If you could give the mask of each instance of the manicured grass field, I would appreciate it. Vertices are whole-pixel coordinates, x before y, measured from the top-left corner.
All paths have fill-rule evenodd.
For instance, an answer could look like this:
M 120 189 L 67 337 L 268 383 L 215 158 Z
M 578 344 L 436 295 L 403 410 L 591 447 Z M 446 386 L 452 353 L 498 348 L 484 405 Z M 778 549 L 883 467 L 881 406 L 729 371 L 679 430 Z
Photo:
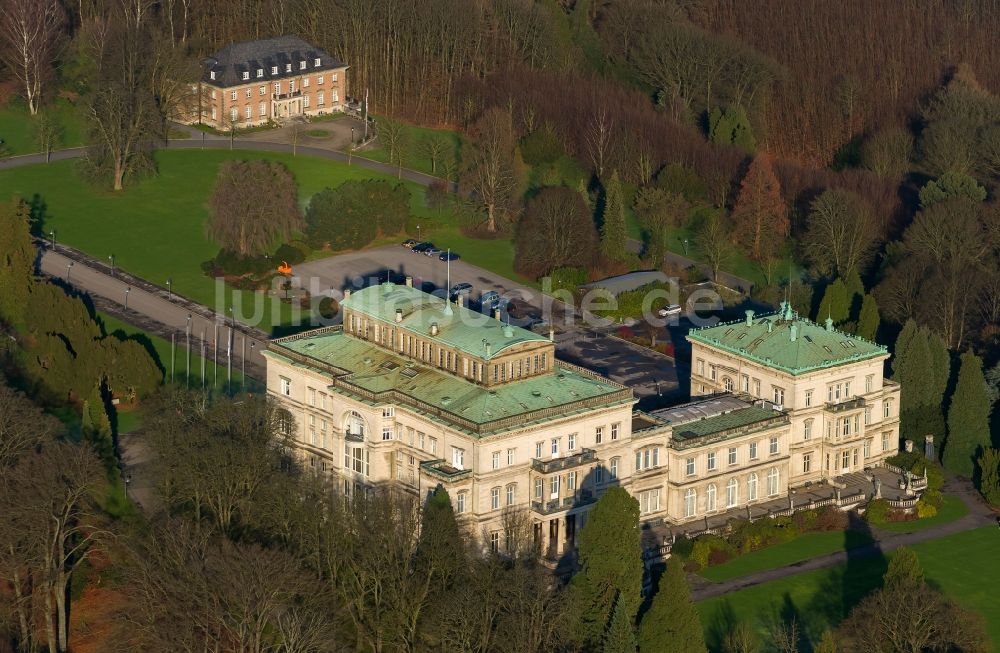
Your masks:
M 290 307 L 271 298 L 225 288 L 217 299 L 216 283 L 201 272 L 200 264 L 216 255 L 219 247 L 206 238 L 204 226 L 208 217 L 207 202 L 221 162 L 240 157 L 268 158 L 285 163 L 296 177 L 303 208 L 314 193 L 350 179 L 395 179 L 361 168 L 317 158 L 284 154 L 217 150 L 176 150 L 156 152 L 158 175 L 139 182 L 118 194 L 92 185 L 78 175 L 72 160 L 0 171 L 0 198 L 19 196 L 39 204 L 43 216 L 42 229 L 46 234 L 55 229 L 57 241 L 69 244 L 104 262 L 113 253 L 117 267 L 164 286 L 169 277 L 174 291 L 206 305 L 224 310 L 232 304 L 249 320 L 254 305 L 261 305 L 263 316 L 258 324 L 265 329 L 290 322 Z M 426 208 L 423 186 L 402 181 L 412 191 L 411 212 L 427 228 L 439 228 L 441 245 L 451 246 L 474 262 L 504 274 L 512 274 L 512 250 L 508 241 L 474 241 L 459 234 L 454 218 L 446 211 L 439 214 Z
M 872 539 L 867 534 L 854 531 L 837 531 L 821 533 L 806 533 L 793 540 L 750 552 L 720 565 L 709 567 L 699 572 L 701 576 L 713 581 L 719 582 L 769 569 L 778 568 L 816 557 L 847 549 L 851 549 L 871 543 Z
M 711 649 L 717 651 L 722 637 L 731 625 L 741 620 L 749 620 L 764 631 L 764 624 L 776 615 L 795 616 L 810 642 L 816 643 L 824 630 L 835 627 L 862 597 L 879 587 L 888 561 L 880 556 L 870 556 L 826 569 L 803 573 L 752 587 L 699 603 L 698 608 Z M 1000 638 L 1000 601 L 996 601 L 996 588 L 1000 586 L 1000 566 L 997 562 L 997 554 L 1000 549 L 1000 529 L 990 526 L 916 544 L 912 547 L 918 554 L 928 582 L 940 588 L 962 605 L 978 611 L 985 617 L 995 650 Z
M 35 153 L 41 150 L 35 136 L 34 120 L 28 112 L 27 106 L 21 98 L 13 97 L 0 108 L 0 138 L 8 154 L 15 155 Z M 75 147 L 82 144 L 83 126 L 77 106 L 60 97 L 51 108 L 61 131 L 57 144 L 53 144 L 53 149 L 64 147 Z
M 407 141 L 402 163 L 404 167 L 428 174 L 444 177 L 445 173 L 441 166 L 441 160 L 451 159 L 454 163 L 452 167 L 453 174 L 458 169 L 457 164 L 460 159 L 460 153 L 462 137 L 458 132 L 447 130 L 404 125 L 404 129 L 407 133 Z M 423 142 L 428 138 L 434 136 L 439 137 L 445 140 L 448 144 L 436 170 L 432 170 L 431 162 L 423 148 Z M 376 141 L 372 148 L 356 152 L 358 156 L 389 164 L 389 150 Z
M 899 533 L 911 533 L 935 526 L 952 522 L 968 514 L 968 509 L 959 498 L 951 495 L 944 495 L 942 506 L 935 516 L 913 521 L 895 522 L 878 526 L 879 529 Z

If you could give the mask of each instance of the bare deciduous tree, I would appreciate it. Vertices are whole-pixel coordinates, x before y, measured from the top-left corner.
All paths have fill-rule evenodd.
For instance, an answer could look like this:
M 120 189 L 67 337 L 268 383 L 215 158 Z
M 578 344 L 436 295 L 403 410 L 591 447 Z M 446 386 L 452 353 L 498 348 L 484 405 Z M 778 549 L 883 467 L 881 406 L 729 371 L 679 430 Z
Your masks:
M 31 115 L 38 113 L 46 86 L 53 76 L 53 62 L 66 18 L 62 5 L 56 0 L 2 0 L 0 7 L 0 57 L 22 87 Z
M 462 182 L 485 212 L 485 227 L 487 232 L 496 233 L 500 220 L 505 217 L 512 206 L 518 181 L 515 157 L 516 141 L 510 113 L 502 108 L 490 108 L 475 124 L 470 138 L 468 155 L 462 158 L 466 167 Z
M 245 256 L 265 254 L 278 237 L 287 238 L 292 231 L 301 227 L 302 219 L 298 204 L 297 189 L 294 178 L 285 166 L 276 162 L 264 160 L 228 161 L 221 166 L 214 191 L 209 201 L 212 214 L 207 227 L 210 236 L 224 248 Z

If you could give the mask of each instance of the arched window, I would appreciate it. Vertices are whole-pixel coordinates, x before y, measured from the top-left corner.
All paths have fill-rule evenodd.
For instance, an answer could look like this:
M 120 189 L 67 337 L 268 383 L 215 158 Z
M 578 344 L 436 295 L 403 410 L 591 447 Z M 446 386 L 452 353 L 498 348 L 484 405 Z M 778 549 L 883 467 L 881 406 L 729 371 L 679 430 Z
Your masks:
M 731 378 L 727 376 L 723 378 L 723 382 L 724 386 L 726 392 L 732 392 L 734 389 L 734 384 Z
M 496 510 L 500 508 L 500 487 L 495 487 L 491 488 L 490 495 L 490 506 L 492 510 Z
M 748 480 L 748 501 L 753 501 L 757 500 L 758 492 L 758 477 L 757 473 L 751 473 Z
M 366 432 L 366 423 L 363 417 L 356 411 L 351 411 L 344 417 L 344 430 L 346 434 L 354 436 L 361 439 L 364 439 Z
M 728 481 L 726 489 L 726 508 L 732 508 L 737 505 L 738 497 L 738 484 L 736 479 L 734 477 Z
M 711 484 L 707 487 L 706 498 L 706 511 L 716 511 L 716 499 L 717 489 L 715 484 Z
M 774 496 L 778 494 L 779 474 L 778 470 L 775 468 L 771 468 L 767 475 L 767 486 L 768 496 Z
M 697 497 L 696 492 L 693 488 L 690 488 L 685 491 L 684 498 L 684 517 L 692 517 L 695 515 L 696 507 L 696 501 Z

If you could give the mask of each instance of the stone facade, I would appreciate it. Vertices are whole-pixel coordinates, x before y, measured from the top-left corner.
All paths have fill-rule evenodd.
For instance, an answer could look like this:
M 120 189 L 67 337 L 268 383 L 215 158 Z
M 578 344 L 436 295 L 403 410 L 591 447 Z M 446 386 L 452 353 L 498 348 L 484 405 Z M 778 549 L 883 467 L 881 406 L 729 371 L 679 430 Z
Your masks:
M 881 378 L 885 352 L 801 374 L 785 373 L 713 345 L 709 331 L 692 334 L 693 392 L 706 395 L 691 403 L 649 414 L 635 411 L 632 391 L 610 380 L 556 359 L 552 341 L 411 288 L 388 283 L 359 291 L 344 299 L 345 327 L 323 329 L 273 341 L 267 352 L 267 391 L 291 412 L 298 451 L 308 466 L 331 477 L 347 495 L 387 484 L 423 497 L 439 484 L 448 489 L 459 519 L 488 546 L 504 549 L 515 518 L 547 556 L 555 558 L 572 549 L 591 505 L 606 487 L 621 485 L 639 500 L 642 519 L 654 526 L 692 523 L 790 496 L 790 488 L 825 481 L 848 471 L 875 465 L 898 448 L 898 387 Z M 745 376 L 754 392 L 740 393 L 735 386 Z

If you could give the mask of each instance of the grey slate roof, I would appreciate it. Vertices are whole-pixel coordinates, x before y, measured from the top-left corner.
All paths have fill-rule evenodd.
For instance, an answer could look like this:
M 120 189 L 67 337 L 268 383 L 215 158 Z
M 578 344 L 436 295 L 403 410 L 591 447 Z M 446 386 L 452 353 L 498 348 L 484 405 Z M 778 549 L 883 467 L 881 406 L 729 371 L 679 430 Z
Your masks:
M 272 38 L 231 44 L 208 58 L 205 63 L 204 82 L 222 88 L 253 82 L 268 82 L 315 72 L 342 68 L 347 65 L 338 61 L 325 51 L 308 43 L 296 36 L 283 36 Z M 243 79 L 244 70 L 250 73 L 249 81 Z M 271 74 L 272 66 L 278 66 L 278 74 Z M 300 63 L 306 60 L 306 70 L 300 69 Z M 263 77 L 257 77 L 257 69 L 263 69 Z M 292 72 L 285 72 L 288 63 L 292 64 Z M 314 66 L 316 57 L 320 59 L 320 66 Z M 210 71 L 215 71 L 215 80 L 211 79 Z

